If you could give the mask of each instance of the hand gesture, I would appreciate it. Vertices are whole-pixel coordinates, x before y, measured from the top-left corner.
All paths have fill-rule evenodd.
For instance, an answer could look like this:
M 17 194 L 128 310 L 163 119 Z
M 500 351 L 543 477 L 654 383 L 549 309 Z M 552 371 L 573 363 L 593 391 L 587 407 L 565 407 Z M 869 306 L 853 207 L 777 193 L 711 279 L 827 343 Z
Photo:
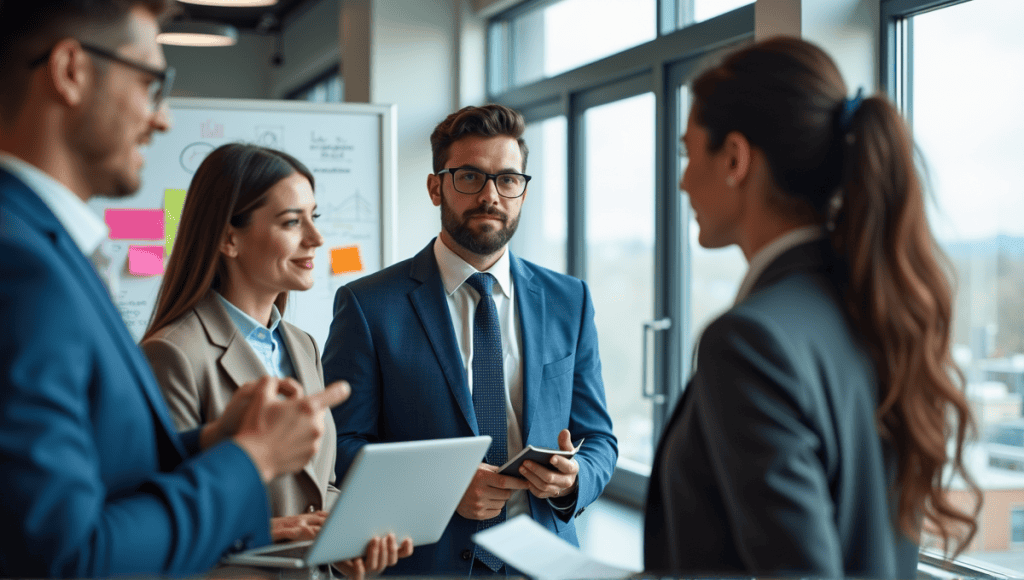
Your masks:
M 260 379 L 245 384 L 237 389 L 220 416 L 203 426 L 200 436 L 200 449 L 206 449 L 218 443 L 222 440 L 234 436 L 238 431 L 245 413 L 256 394 L 266 386 Z M 282 381 L 277 384 L 277 397 L 293 401 L 302 395 L 303 391 L 296 381 Z
M 530 493 L 539 498 L 564 497 L 574 492 L 576 488 L 579 466 L 575 459 L 568 459 L 557 455 L 551 457 L 551 465 L 554 470 L 530 460 L 524 461 L 519 473 L 528 481 Z M 572 451 L 573 447 L 569 430 L 564 428 L 559 435 L 559 449 L 566 451 Z
M 258 381 L 257 389 L 242 418 L 235 440 L 250 456 L 265 483 L 281 475 L 293 473 L 302 469 L 319 449 L 324 430 L 326 411 L 347 399 L 350 392 L 349 384 L 344 381 L 333 383 L 322 392 L 314 395 L 281 400 L 277 397 L 281 390 L 278 385 L 291 382 L 293 387 L 302 388 L 291 379 L 280 380 L 265 376 Z
M 476 472 L 456 511 L 459 515 L 472 520 L 484 520 L 492 518 L 498 515 L 515 489 L 528 489 L 528 483 L 522 479 L 498 474 L 498 467 L 481 463 Z

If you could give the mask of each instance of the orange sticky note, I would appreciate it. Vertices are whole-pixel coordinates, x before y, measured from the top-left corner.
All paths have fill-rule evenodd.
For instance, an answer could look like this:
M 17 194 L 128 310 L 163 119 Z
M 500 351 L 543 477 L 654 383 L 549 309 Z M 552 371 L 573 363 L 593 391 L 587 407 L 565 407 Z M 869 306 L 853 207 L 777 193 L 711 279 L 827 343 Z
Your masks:
M 336 275 L 338 274 L 361 271 L 363 267 L 360 256 L 358 246 L 331 248 L 331 263 L 332 273 Z

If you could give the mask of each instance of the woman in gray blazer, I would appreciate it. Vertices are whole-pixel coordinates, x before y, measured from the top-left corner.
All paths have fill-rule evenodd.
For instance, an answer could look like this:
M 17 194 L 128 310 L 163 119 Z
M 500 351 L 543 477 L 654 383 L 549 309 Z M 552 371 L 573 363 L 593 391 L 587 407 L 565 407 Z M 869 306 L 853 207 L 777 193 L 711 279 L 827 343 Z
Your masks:
M 312 174 L 301 162 L 283 152 L 253 145 L 234 143 L 214 149 L 198 168 L 188 191 L 176 240 L 159 293 L 157 307 L 141 345 L 150 362 L 178 428 L 185 431 L 204 425 L 224 412 L 234 392 L 242 385 L 268 374 L 297 380 L 297 387 L 309 395 L 324 390 L 323 374 L 317 345 L 310 335 L 281 319 L 289 291 L 305 291 L 313 285 L 313 258 L 323 239 L 313 222 L 317 216 Z M 268 486 L 272 514 L 271 535 L 274 541 L 311 539 L 318 532 L 339 491 L 333 486 L 336 430 L 332 419 L 328 417 L 319 451 L 301 472 L 273 480 Z M 361 577 L 366 571 L 377 572 L 413 551 L 407 539 L 399 549 L 393 535 L 372 540 L 364 557 L 336 565 L 349 576 Z
M 963 548 L 973 535 L 981 495 L 964 469 L 961 453 L 972 418 L 950 353 L 951 287 L 928 227 L 908 131 L 895 109 L 882 96 L 846 99 L 847 89 L 834 62 L 818 47 L 797 39 L 781 38 L 757 43 L 731 55 L 693 81 L 693 105 L 683 139 L 689 161 L 679 187 L 687 193 L 698 223 L 700 244 L 709 249 L 739 244 L 750 265 L 733 307 L 709 325 L 698 343 L 695 371 L 662 436 L 651 474 L 645 522 L 646 569 L 667 575 L 915 577 L 922 526 L 945 547 Z M 947 466 L 972 487 L 979 502 L 965 510 L 947 497 L 943 474 Z

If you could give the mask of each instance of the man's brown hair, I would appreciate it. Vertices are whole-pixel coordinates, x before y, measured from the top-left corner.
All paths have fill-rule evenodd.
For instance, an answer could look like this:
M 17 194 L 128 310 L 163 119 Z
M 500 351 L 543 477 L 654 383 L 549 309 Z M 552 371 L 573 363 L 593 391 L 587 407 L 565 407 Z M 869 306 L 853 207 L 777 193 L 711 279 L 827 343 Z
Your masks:
M 490 104 L 483 106 L 469 106 L 451 114 L 435 128 L 430 138 L 433 155 L 433 173 L 443 170 L 448 160 L 450 145 L 463 138 L 473 136 L 489 137 L 506 136 L 516 139 L 522 154 L 523 166 L 521 171 L 525 171 L 528 151 L 525 141 L 522 136 L 525 130 L 525 121 L 520 113 L 506 106 L 495 104 Z

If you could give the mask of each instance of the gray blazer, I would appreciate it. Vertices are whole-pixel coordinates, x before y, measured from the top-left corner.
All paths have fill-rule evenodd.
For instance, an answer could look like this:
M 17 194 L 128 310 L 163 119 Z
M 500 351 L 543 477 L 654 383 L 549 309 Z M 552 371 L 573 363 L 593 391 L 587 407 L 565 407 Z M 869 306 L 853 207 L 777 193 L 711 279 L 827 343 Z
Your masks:
M 673 575 L 743 575 L 898 578 L 916 577 L 917 547 L 893 524 L 897 500 L 889 491 L 896 467 L 891 446 L 880 439 L 875 420 L 878 387 L 875 366 L 847 320 L 834 282 L 836 262 L 827 242 L 810 242 L 783 253 L 761 274 L 748 298 L 711 323 L 700 338 L 696 370 L 659 443 L 650 480 L 645 519 L 645 566 L 649 571 Z
M 211 291 L 190 311 L 142 343 L 142 348 L 149 360 L 178 430 L 193 429 L 214 419 L 221 413 L 237 388 L 266 374 L 263 365 L 234 324 L 223 306 Z M 330 509 L 338 491 L 333 487 L 336 450 L 336 434 L 333 418 L 328 414 L 325 420 L 325 430 L 319 451 L 301 472 L 275 479 L 267 486 L 273 516 L 295 515 L 311 510 Z M 311 335 L 282 320 L 279 327 L 298 379 L 308 395 L 324 390 L 323 375 L 318 349 Z

